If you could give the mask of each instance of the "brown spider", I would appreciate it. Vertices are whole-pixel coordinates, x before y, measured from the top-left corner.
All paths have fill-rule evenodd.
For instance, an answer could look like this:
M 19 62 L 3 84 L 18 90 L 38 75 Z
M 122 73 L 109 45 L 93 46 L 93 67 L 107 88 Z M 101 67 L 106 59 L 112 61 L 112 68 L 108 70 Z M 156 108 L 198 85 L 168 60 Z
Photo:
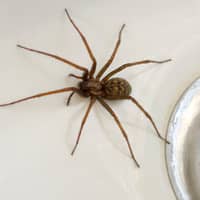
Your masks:
M 74 22 L 66 9 L 65 10 L 66 14 L 69 20 L 73 26 L 80 36 L 83 42 L 92 61 L 92 65 L 90 71 L 85 67 L 76 64 L 70 61 L 56 55 L 41 51 L 36 50 L 19 45 L 16 46 L 26 50 L 34 52 L 48 56 L 63 62 L 83 72 L 83 76 L 79 76 L 72 74 L 69 75 L 73 77 L 81 80 L 76 87 L 69 87 L 61 89 L 45 92 L 4 104 L 0 105 L 1 107 L 10 105 L 14 104 L 31 99 L 54 94 L 59 93 L 72 91 L 68 98 L 67 105 L 69 105 L 72 96 L 76 93 L 83 97 L 89 97 L 90 101 L 87 109 L 83 119 L 81 125 L 77 139 L 74 147 L 71 153 L 73 155 L 78 145 L 82 131 L 84 125 L 91 109 L 96 100 L 100 102 L 100 103 L 112 116 L 120 129 L 123 136 L 126 141 L 129 150 L 132 158 L 135 162 L 138 168 L 140 166 L 135 157 L 132 150 L 127 134 L 121 124 L 117 116 L 108 104 L 103 99 L 112 100 L 131 100 L 144 114 L 148 118 L 152 124 L 159 138 L 163 140 L 169 144 L 167 140 L 161 136 L 155 123 L 150 115 L 141 105 L 134 97 L 130 96 L 131 91 L 131 87 L 128 81 L 122 78 L 110 78 L 115 74 L 129 67 L 142 64 L 153 63 L 164 63 L 172 60 L 170 59 L 161 61 L 149 60 L 145 60 L 134 62 L 124 64 L 112 71 L 102 78 L 102 76 L 111 64 L 116 54 L 120 44 L 121 40 L 121 35 L 124 28 L 126 24 L 123 24 L 119 32 L 118 39 L 116 43 L 115 47 L 110 58 L 97 74 L 98 75 L 94 76 L 96 69 L 96 65 L 97 63 L 92 51 L 85 37 Z

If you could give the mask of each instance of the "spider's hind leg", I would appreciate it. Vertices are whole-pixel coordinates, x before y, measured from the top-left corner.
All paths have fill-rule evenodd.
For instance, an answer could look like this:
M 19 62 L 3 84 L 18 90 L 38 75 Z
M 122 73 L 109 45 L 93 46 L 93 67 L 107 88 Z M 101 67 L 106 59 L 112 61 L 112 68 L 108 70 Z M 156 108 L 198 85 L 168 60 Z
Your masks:
M 75 23 L 71 16 L 70 15 L 67 9 L 65 9 L 65 12 L 68 18 L 72 25 L 78 33 L 82 40 L 84 45 L 85 45 L 87 51 L 91 60 L 92 60 L 92 66 L 89 73 L 90 77 L 93 77 L 94 73 L 95 73 L 96 69 L 97 62 L 95 57 L 92 51 L 86 38 L 83 33 L 82 33 L 78 27 Z
M 117 42 L 116 41 L 115 47 L 109 59 L 106 63 L 98 73 L 96 77 L 98 79 L 102 78 L 101 77 L 109 67 L 113 61 L 116 55 L 120 45 L 121 41 L 122 32 L 125 26 L 125 24 L 123 24 L 119 32 Z
M 119 128 L 120 128 L 122 134 L 128 146 L 128 147 L 131 157 L 135 163 L 138 168 L 140 168 L 140 166 L 137 160 L 136 159 L 131 146 L 129 139 L 127 134 L 122 126 L 122 125 L 117 116 L 112 109 L 103 99 L 99 97 L 98 100 L 103 107 L 111 114 Z
M 154 128 L 159 138 L 168 144 L 170 144 L 170 142 L 162 136 L 161 135 L 152 117 L 151 116 L 143 107 L 134 97 L 130 96 L 125 99 L 127 99 L 131 100 L 144 114 L 149 120 Z

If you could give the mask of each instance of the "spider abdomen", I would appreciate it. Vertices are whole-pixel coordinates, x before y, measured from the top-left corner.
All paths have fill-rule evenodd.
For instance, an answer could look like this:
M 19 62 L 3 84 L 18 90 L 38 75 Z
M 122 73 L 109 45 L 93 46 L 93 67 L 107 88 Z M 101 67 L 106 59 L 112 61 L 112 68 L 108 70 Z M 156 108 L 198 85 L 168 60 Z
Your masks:
M 129 83 L 125 79 L 119 78 L 112 78 L 104 83 L 104 94 L 105 94 L 104 98 L 112 100 L 122 99 L 129 96 L 131 92 L 131 87 Z

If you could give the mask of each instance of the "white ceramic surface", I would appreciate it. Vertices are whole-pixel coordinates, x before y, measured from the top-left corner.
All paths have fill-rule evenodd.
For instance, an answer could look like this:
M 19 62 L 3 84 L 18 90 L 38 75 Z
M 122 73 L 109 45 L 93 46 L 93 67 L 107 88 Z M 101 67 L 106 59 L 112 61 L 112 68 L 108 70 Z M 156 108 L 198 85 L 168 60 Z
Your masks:
M 17 98 L 40 92 L 76 84 L 76 80 L 68 78 L 67 74 L 75 71 L 66 65 L 46 57 L 30 53 L 17 48 L 16 43 L 58 54 L 83 65 L 90 66 L 90 60 L 79 37 L 67 20 L 63 8 L 68 8 L 73 18 L 87 37 L 98 60 L 98 69 L 106 61 L 112 50 L 117 37 L 118 30 L 123 23 L 127 25 L 123 34 L 121 46 L 112 68 L 127 62 L 140 60 L 149 58 L 158 60 L 172 58 L 173 62 L 162 65 L 150 65 L 124 71 L 121 76 L 129 80 L 133 87 L 133 94 L 146 108 L 153 116 L 163 135 L 166 131 L 169 118 L 175 103 L 183 91 L 200 73 L 200 59 L 199 54 L 200 42 L 199 38 L 200 32 L 200 1 L 196 0 L 165 0 L 118 0 L 102 1 L 90 0 L 78 1 L 59 0 L 55 1 L 23 0 L 14 1 L 8 0 L 0 0 L 0 99 L 2 103 Z M 74 157 L 69 156 L 72 149 L 87 101 L 79 97 L 75 96 L 70 107 L 65 106 L 67 93 L 22 103 L 14 106 L 0 109 L 0 199 L 7 200 L 36 200 L 96 199 L 135 200 L 174 200 L 175 198 L 169 183 L 165 164 L 164 145 L 157 137 L 151 125 L 139 111 L 127 101 L 111 103 L 113 108 L 119 115 L 129 135 L 136 156 L 141 165 L 141 169 L 137 169 L 130 158 L 125 143 L 118 129 L 113 120 L 99 104 L 95 106 L 84 129 L 79 148 Z

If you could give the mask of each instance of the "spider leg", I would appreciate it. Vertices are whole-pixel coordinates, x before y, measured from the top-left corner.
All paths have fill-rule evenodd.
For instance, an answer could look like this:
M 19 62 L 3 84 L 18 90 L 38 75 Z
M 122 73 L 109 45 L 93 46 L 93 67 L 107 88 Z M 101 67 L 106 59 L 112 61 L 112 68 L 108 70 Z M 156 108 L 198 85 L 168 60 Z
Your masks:
M 70 65 L 71 66 L 75 68 L 85 72 L 85 73 L 89 73 L 88 72 L 87 68 L 80 66 L 70 61 L 56 55 L 42 51 L 37 50 L 26 47 L 21 45 L 17 45 L 17 47 L 30 51 L 44 55 L 48 56 L 60 61 Z
M 79 76 L 74 74 L 69 74 L 69 76 L 74 78 L 83 80 L 83 76 Z
M 92 107 L 96 100 L 94 97 L 91 97 L 90 102 L 85 114 L 83 119 L 81 125 L 78 135 L 76 142 L 73 149 L 71 153 L 72 156 L 74 153 L 75 152 L 80 140 L 80 138 L 82 131 L 83 128 L 88 116 L 90 112 Z
M 116 69 L 112 71 L 105 76 L 102 81 L 106 81 L 107 80 L 112 76 L 121 71 L 129 67 L 130 67 L 143 64 L 154 63 L 160 64 L 171 61 L 171 59 L 167 59 L 167 60 L 160 61 L 150 60 L 136 61 L 138 62 L 127 63 L 122 65 Z
M 108 68 L 111 64 L 115 57 L 121 42 L 121 38 L 122 32 L 125 26 L 125 24 L 123 24 L 119 32 L 118 39 L 116 43 L 115 47 L 110 58 L 109 59 L 103 67 L 98 73 L 96 77 L 97 79 L 101 79 L 100 78 Z
M 67 101 L 66 105 L 69 106 L 72 96 L 76 93 L 75 92 L 74 90 L 73 93 L 72 91 L 67 100 Z
M 124 139 L 125 139 L 129 149 L 131 156 L 135 163 L 138 168 L 140 167 L 140 166 L 136 159 L 132 150 L 132 148 L 129 141 L 128 136 L 121 124 L 118 118 L 112 109 L 103 99 L 98 97 L 98 100 L 101 104 L 113 117 L 115 121 L 120 129 L 122 134 L 123 134 Z
M 80 36 L 86 48 L 90 58 L 91 58 L 92 62 L 93 62 L 90 72 L 90 77 L 94 77 L 93 76 L 96 70 L 96 63 L 97 65 L 96 58 L 94 56 L 92 51 L 88 43 L 86 38 L 75 23 L 69 14 L 68 10 L 66 8 L 65 10 L 66 14 L 71 23 L 76 30 Z
M 67 88 L 66 88 L 55 90 L 42 93 L 41 93 L 31 96 L 24 98 L 14 101 L 8 103 L 2 104 L 0 106 L 1 107 L 7 106 L 19 103 L 25 101 L 35 98 L 37 98 L 50 95 L 64 92 L 73 91 L 77 91 L 78 89 L 73 87 L 69 87 Z
M 169 140 L 168 142 L 164 137 L 162 137 L 154 121 L 151 116 L 143 107 L 136 99 L 131 96 L 130 95 L 127 99 L 131 100 L 144 114 L 149 120 L 153 126 L 159 138 L 164 141 L 168 144 L 170 144 Z

